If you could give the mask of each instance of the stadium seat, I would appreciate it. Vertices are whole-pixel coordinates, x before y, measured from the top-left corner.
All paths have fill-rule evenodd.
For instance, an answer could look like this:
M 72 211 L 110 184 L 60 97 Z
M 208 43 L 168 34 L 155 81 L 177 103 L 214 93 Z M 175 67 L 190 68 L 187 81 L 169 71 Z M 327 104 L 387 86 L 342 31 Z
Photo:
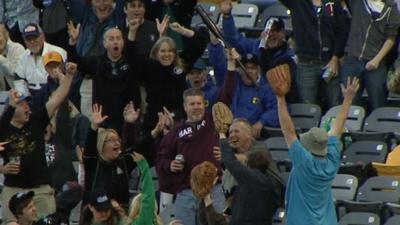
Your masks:
M 269 138 L 264 142 L 271 153 L 274 160 L 277 161 L 281 161 L 289 159 L 288 154 L 288 147 L 284 137 L 272 137 L 270 138 Z
M 395 215 L 397 216 L 394 216 L 390 218 L 386 221 L 384 225 L 399 225 L 400 223 L 400 215 Z
M 363 123 L 365 116 L 365 110 L 364 108 L 360 106 L 356 106 L 352 105 L 348 113 L 346 121 L 345 126 L 349 131 L 361 131 L 362 129 Z M 337 106 L 330 108 L 321 119 L 321 125 L 326 121 L 331 118 L 336 116 L 339 111 L 341 107 L 342 106 Z
M 380 141 L 358 141 L 351 144 L 343 153 L 342 159 L 342 163 L 347 164 L 360 164 L 365 165 L 369 163 L 376 162 L 384 162 L 388 151 L 387 143 Z
M 362 201 L 366 202 L 379 201 L 384 202 L 399 203 L 400 197 L 400 183 L 397 179 L 393 177 L 383 176 L 376 176 L 370 178 L 360 187 L 356 197 L 357 201 Z
M 248 27 L 253 27 L 255 24 L 258 14 L 258 9 L 257 5 L 240 3 L 241 4 L 234 4 L 232 10 L 232 15 L 234 19 L 235 23 L 237 29 Z M 222 26 L 222 20 L 220 17 L 219 21 L 219 25 Z M 222 16 L 223 15 L 219 16 L 222 17 Z
M 383 205 L 384 204 L 380 201 L 376 202 L 362 202 L 356 201 L 345 200 L 337 202 L 337 204 L 338 218 L 342 218 L 345 214 L 354 212 L 358 212 L 373 213 L 379 215 L 380 215 Z
M 253 4 L 258 6 L 259 10 L 262 11 L 266 9 L 264 8 L 266 8 L 277 3 L 279 1 L 277 0 L 241 0 L 241 3 Z
M 385 163 L 383 163 L 373 162 L 372 165 L 376 170 L 379 176 L 390 176 L 397 177 L 399 180 L 400 174 L 400 145 L 399 145 L 395 148 L 389 153 Z
M 338 224 L 341 225 L 380 225 L 380 220 L 379 215 L 373 213 L 357 212 L 352 212 L 354 213 L 349 213 L 343 216 L 340 220 Z
M 200 5 L 206 11 L 210 18 L 215 24 L 216 22 L 217 24 L 220 13 L 219 6 L 218 4 L 208 3 L 199 3 L 196 5 Z M 201 17 L 197 14 L 196 9 L 192 18 L 191 25 L 192 28 L 199 26 L 200 24 L 204 24 L 204 23 Z
M 333 182 L 332 186 L 332 190 L 333 196 L 336 201 L 349 200 L 354 200 L 358 185 L 358 180 L 355 176 L 351 175 L 343 174 L 337 174 Z
M 300 128 L 302 131 L 306 131 L 313 127 L 318 127 L 321 117 L 321 109 L 318 105 L 310 104 L 299 103 L 295 104 L 290 104 L 288 108 L 294 124 L 296 128 Z
M 398 107 L 382 107 L 377 109 L 376 109 L 366 118 L 363 130 L 369 132 L 373 131 L 378 132 L 395 132 L 400 133 L 400 108 Z
M 269 6 L 262 11 L 260 10 L 261 12 L 256 22 L 256 27 L 264 29 L 267 21 L 270 17 L 276 17 L 280 18 L 284 21 L 285 25 L 285 29 L 288 31 L 292 31 L 292 27 L 290 15 L 290 10 L 289 10 L 279 2 L 277 2 L 274 4 Z

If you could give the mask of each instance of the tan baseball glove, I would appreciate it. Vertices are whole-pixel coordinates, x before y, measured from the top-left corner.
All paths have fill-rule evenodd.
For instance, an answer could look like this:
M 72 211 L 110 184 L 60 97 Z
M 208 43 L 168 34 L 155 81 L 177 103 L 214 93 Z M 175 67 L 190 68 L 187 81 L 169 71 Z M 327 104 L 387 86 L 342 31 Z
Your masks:
M 212 163 L 208 161 L 206 161 L 194 167 L 191 172 L 190 182 L 192 191 L 195 196 L 201 199 L 202 199 L 208 194 L 211 192 L 214 186 L 217 179 L 217 171 L 218 173 L 216 166 Z
M 214 121 L 215 128 L 218 133 L 222 133 L 226 134 L 229 128 L 229 127 L 232 123 L 233 119 L 233 115 L 228 106 L 221 102 L 217 102 L 212 108 L 213 121 Z
M 290 68 L 288 64 L 284 64 L 278 66 L 271 69 L 267 72 L 267 78 L 271 88 L 275 95 L 280 96 L 284 96 L 289 92 L 291 84 L 291 75 Z

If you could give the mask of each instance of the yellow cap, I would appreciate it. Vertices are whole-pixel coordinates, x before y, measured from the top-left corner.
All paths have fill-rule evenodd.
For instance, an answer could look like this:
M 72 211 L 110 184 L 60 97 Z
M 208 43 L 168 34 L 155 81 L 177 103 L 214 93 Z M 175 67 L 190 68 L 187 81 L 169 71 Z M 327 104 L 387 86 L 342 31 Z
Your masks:
M 60 63 L 64 61 L 63 60 L 61 54 L 55 51 L 49 51 L 51 52 L 47 52 L 43 57 L 43 62 L 45 67 L 48 63 L 52 62 L 56 62 Z

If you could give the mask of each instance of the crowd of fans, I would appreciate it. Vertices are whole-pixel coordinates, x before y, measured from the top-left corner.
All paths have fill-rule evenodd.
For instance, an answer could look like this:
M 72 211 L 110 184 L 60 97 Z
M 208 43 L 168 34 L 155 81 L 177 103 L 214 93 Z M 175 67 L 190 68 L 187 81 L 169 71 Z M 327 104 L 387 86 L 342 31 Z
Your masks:
M 7 105 L 0 119 L 0 154 L 3 160 L 0 171 L 5 177 L 1 195 L 2 223 L 10 225 L 53 224 L 69 224 L 71 211 L 81 201 L 79 224 L 122 224 L 155 225 L 167 224 L 158 214 L 173 204 L 175 219 L 167 223 L 190 225 L 201 224 L 270 225 L 277 208 L 286 208 L 288 225 L 329 225 L 338 224 L 330 188 L 340 163 L 340 139 L 350 104 L 361 104 L 364 88 L 368 94 L 367 105 L 370 110 L 384 106 L 388 95 L 387 84 L 388 69 L 392 69 L 388 54 L 397 46 L 400 15 L 395 0 L 279 0 L 290 10 L 293 30 L 289 36 L 282 18 L 272 17 L 265 22 L 271 25 L 256 39 L 248 38 L 236 28 L 230 0 L 217 1 L 221 14 L 221 31 L 227 43 L 217 38 L 203 26 L 190 28 L 196 0 L 9 0 L 0 2 L 0 91 L 8 91 Z M 313 128 L 298 138 L 286 104 L 299 103 L 320 104 L 325 109 L 342 104 L 329 133 L 323 129 Z M 286 185 L 263 140 L 263 127 L 280 128 L 286 140 L 292 165 L 290 177 Z M 154 185 L 150 167 L 155 167 L 159 185 L 158 190 Z M 201 57 L 207 47 L 208 61 Z M 238 61 L 244 65 L 244 69 L 238 68 Z M 139 191 L 132 195 L 133 188 Z

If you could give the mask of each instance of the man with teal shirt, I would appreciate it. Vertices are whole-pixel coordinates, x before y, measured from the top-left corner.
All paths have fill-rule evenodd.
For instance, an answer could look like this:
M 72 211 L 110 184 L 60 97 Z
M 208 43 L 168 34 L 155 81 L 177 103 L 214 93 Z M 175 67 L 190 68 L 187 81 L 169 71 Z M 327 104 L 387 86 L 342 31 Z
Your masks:
M 300 141 L 297 137 L 294 125 L 288 113 L 285 97 L 290 87 L 289 74 L 278 67 L 268 72 L 268 79 L 275 94 L 277 95 L 279 119 L 283 134 L 289 147 L 289 156 L 293 166 L 289 178 L 286 191 L 286 195 L 287 225 L 337 225 L 337 219 L 332 196 L 331 186 L 340 165 L 340 139 L 351 103 L 359 87 L 358 79 L 348 79 L 346 87 L 341 86 L 342 92 L 344 99 L 340 110 L 329 133 L 322 129 L 314 127 L 307 132 L 300 135 Z

